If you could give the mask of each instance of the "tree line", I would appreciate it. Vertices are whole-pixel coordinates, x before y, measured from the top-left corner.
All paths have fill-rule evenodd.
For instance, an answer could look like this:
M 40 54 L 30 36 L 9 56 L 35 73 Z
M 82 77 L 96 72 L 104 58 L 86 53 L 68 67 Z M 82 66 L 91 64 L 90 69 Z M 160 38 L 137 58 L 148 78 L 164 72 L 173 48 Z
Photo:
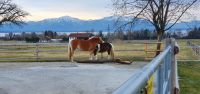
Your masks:
M 99 36 L 104 38 L 105 40 L 110 41 L 117 39 L 122 40 L 157 40 L 157 32 L 155 31 L 153 31 L 145 29 L 146 30 L 134 31 L 127 31 L 125 32 L 121 31 L 113 32 L 109 32 L 106 34 L 102 34 L 102 31 L 99 32 L 98 35 Z M 163 34 L 163 38 L 169 38 L 184 39 L 200 39 L 200 27 L 198 28 L 196 27 L 190 30 L 182 32 L 184 31 L 165 32 L 167 33 Z
M 57 34 L 57 32 L 50 31 L 46 31 L 41 33 L 31 32 L 32 33 L 28 32 L 30 33 L 26 32 L 18 33 L 19 34 L 13 33 L 11 32 L 7 34 L 4 36 L 0 37 L 1 40 L 7 41 L 14 40 L 19 41 L 34 42 L 34 43 L 42 41 L 45 42 L 50 42 L 52 38 L 53 39 L 62 39 L 62 42 L 65 42 L 69 40 L 66 34 Z
M 200 27 L 197 28 L 196 26 L 194 29 L 190 30 L 190 32 L 189 32 L 187 37 L 185 38 L 192 39 L 200 39 Z
M 106 33 L 102 31 L 98 31 L 99 32 L 97 33 L 94 33 L 97 32 L 97 31 L 89 32 L 92 33 L 93 33 L 93 35 L 99 36 L 103 38 L 106 41 L 110 42 L 114 40 L 156 40 L 157 38 L 157 33 L 158 32 L 146 29 L 145 30 L 131 31 L 124 31 L 108 32 Z M 0 37 L 1 40 L 15 40 L 19 41 L 34 42 L 44 41 L 49 42 L 52 40 L 50 39 L 61 39 L 63 43 L 64 42 L 68 42 L 69 40 L 68 35 L 66 34 L 57 34 L 59 33 L 52 31 L 48 30 L 43 32 L 37 33 L 33 32 L 29 33 L 23 32 L 21 34 L 9 33 L 4 36 L 5 37 Z M 200 27 L 196 27 L 192 29 L 187 31 L 189 33 L 185 34 L 181 31 L 171 32 L 167 32 L 162 36 L 165 38 L 174 37 L 172 38 L 181 39 L 200 39 Z

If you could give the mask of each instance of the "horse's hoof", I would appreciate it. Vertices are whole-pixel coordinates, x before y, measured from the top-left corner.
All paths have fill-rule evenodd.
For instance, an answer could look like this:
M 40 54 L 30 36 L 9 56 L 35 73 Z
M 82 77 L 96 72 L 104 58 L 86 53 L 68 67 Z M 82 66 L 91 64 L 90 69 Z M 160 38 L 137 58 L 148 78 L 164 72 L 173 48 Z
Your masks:
M 89 60 L 92 60 L 94 58 L 90 57 Z
M 73 59 L 72 61 L 69 61 L 73 63 L 74 63 Z

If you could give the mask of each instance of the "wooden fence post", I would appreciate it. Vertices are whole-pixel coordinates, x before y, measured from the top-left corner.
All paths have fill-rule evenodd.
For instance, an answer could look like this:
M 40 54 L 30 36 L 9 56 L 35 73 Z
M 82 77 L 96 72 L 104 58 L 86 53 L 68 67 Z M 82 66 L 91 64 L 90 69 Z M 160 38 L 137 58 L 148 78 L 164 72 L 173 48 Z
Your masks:
M 148 51 L 147 53 L 148 48 L 147 45 L 149 44 L 145 43 L 145 58 L 147 61 L 148 57 Z
M 40 44 L 36 43 L 36 47 L 35 51 L 36 61 L 39 61 L 39 45 Z

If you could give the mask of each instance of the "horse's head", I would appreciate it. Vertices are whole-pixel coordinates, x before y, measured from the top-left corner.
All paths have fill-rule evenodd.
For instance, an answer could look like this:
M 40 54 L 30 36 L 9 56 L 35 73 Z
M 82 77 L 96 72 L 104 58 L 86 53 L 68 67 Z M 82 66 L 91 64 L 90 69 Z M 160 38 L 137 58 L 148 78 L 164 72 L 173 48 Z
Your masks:
M 100 37 L 99 37 L 96 39 L 100 42 L 97 43 L 104 43 L 103 39 Z
M 92 37 L 88 40 L 90 40 L 97 43 L 104 43 L 104 42 L 101 37 Z

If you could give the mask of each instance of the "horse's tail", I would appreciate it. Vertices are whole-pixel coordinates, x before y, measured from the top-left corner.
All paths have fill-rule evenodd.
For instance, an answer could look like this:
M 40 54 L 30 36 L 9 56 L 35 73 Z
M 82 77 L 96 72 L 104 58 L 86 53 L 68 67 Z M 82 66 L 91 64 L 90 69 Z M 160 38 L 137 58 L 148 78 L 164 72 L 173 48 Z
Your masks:
M 115 56 L 114 55 L 114 47 L 110 42 L 111 46 L 111 51 L 110 51 L 112 59 L 114 60 Z

